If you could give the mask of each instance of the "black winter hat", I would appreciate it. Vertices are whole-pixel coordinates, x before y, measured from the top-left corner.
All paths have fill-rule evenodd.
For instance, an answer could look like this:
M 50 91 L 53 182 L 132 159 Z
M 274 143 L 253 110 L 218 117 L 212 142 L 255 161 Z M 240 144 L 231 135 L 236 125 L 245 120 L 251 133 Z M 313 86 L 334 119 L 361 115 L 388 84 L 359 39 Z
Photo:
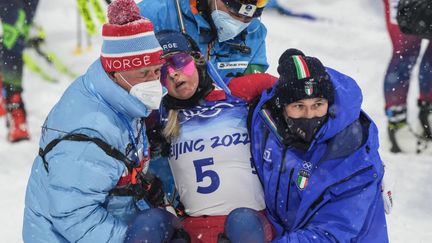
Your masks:
M 280 109 L 285 105 L 289 104 L 302 99 L 315 98 L 326 98 L 331 106 L 334 100 L 334 89 L 329 75 L 326 71 L 322 63 L 317 58 L 313 57 L 305 56 L 304 53 L 296 49 L 288 49 L 283 53 L 279 59 L 279 64 L 277 70 L 280 76 L 276 87 L 275 102 L 276 107 Z

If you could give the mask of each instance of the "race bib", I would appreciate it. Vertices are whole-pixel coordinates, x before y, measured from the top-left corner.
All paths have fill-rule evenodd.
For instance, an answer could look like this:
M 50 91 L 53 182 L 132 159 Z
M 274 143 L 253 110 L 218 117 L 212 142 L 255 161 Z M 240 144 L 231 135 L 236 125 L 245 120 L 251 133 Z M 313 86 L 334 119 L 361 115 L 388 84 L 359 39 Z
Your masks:
M 169 160 L 180 199 L 185 207 L 186 213 L 192 216 L 213 215 L 226 215 L 235 208 L 246 207 L 261 210 L 265 208 L 264 197 L 260 182 L 252 165 L 250 151 L 250 139 L 246 127 L 246 107 L 233 107 L 228 104 L 222 109 L 219 103 L 218 110 L 208 109 L 201 113 L 194 111 L 195 116 L 189 118 L 182 123 L 181 136 L 172 145 Z

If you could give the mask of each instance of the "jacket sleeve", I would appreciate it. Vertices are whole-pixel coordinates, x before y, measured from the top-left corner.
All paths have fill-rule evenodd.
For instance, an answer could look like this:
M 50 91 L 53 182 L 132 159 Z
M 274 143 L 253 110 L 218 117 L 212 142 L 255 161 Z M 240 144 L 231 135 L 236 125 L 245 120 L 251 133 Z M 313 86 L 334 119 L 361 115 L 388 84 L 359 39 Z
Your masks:
M 375 226 L 371 228 L 371 223 L 375 214 L 381 212 L 384 216 L 383 207 L 383 202 L 380 193 L 380 179 L 370 180 L 365 181 L 365 177 L 374 177 L 375 171 L 371 170 L 362 175 L 351 178 L 351 180 L 340 185 L 329 188 L 329 193 L 325 194 L 324 203 L 316 206 L 318 209 L 305 224 L 290 232 L 287 232 L 272 241 L 280 243 L 285 242 L 352 242 L 356 242 L 356 237 L 360 235 L 364 231 L 383 230 Z M 375 242 L 387 242 L 378 240 Z
M 252 33 L 248 34 L 247 41 L 246 39 L 247 45 L 256 50 L 253 50 L 254 54 L 248 65 L 248 66 L 244 72 L 244 75 L 248 74 L 261 73 L 266 72 L 269 66 L 267 60 L 265 38 L 266 40 L 267 31 L 266 27 L 261 23 L 257 23 L 260 25 L 257 30 Z M 252 20 L 255 21 L 261 21 L 259 20 Z
M 277 80 L 277 78 L 267 73 L 259 73 L 255 74 L 250 74 L 239 77 L 234 78 L 230 80 L 228 85 L 231 91 L 234 96 L 239 97 L 243 99 L 249 103 L 256 98 L 260 96 L 262 92 L 272 87 Z
M 263 181 L 262 181 L 264 177 L 263 172 L 263 155 L 266 142 L 267 142 L 268 132 L 264 127 L 260 121 L 260 118 L 257 111 L 261 107 L 258 107 L 260 103 L 256 103 L 253 108 L 249 110 L 248 119 L 247 124 L 248 122 L 248 131 L 250 135 L 251 139 L 250 148 L 252 157 L 252 161 L 261 183 L 264 187 Z
M 109 191 L 115 187 L 119 178 L 123 172 L 124 166 L 119 162 L 108 156 L 95 144 L 88 142 L 81 142 L 63 141 L 56 146 L 48 155 L 49 165 L 49 184 L 47 190 L 48 197 L 50 201 L 49 212 L 52 218 L 52 223 L 55 229 L 70 242 L 123 242 L 124 237 L 127 227 L 125 223 L 107 212 L 103 205 L 107 198 Z
M 143 0 L 136 4 L 140 10 L 140 14 L 144 17 L 150 19 L 153 24 L 154 30 L 155 33 L 165 29 L 178 29 L 178 24 L 177 13 L 174 5 L 175 1 L 171 1 L 161 0 L 156 4 L 152 1 Z

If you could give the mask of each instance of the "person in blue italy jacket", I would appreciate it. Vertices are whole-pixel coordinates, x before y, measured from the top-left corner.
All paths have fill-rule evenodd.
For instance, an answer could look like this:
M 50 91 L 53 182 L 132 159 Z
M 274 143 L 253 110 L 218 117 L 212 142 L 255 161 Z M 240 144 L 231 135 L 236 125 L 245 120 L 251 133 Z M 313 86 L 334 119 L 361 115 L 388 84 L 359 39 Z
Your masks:
M 267 2 L 266 0 L 178 0 L 180 8 L 181 15 L 179 16 L 176 5 L 177 0 L 170 0 L 148 1 L 143 0 L 138 3 L 142 16 L 148 17 L 155 25 L 155 30 L 158 31 L 167 29 L 180 30 L 179 17 L 181 17 L 184 27 L 184 31 L 196 41 L 204 57 L 214 65 L 222 78 L 229 77 L 235 77 L 250 73 L 257 73 L 266 71 L 268 67 L 266 52 L 265 41 L 267 30 L 258 17 L 260 16 Z
M 272 236 L 271 226 L 265 217 L 264 195 L 258 178 L 251 164 L 251 158 L 249 145 L 250 141 L 246 125 L 248 110 L 248 101 L 257 96 L 264 90 L 272 86 L 276 78 L 266 74 L 253 74 L 226 80 L 222 80 L 211 64 L 205 61 L 198 48 L 191 38 L 177 31 L 167 30 L 155 33 L 163 49 L 166 62 L 162 67 L 161 80 L 169 92 L 162 100 L 163 108 L 161 112 L 163 127 L 161 135 L 171 143 L 166 152 L 169 163 L 164 167 L 171 171 L 177 192 L 169 195 L 170 203 L 175 202 L 172 195 L 179 195 L 179 200 L 184 205 L 182 224 L 193 242 L 217 242 L 218 239 L 226 237 L 233 242 L 268 242 Z M 162 166 L 166 160 L 153 161 L 151 166 Z
M 162 87 L 160 81 L 161 56 L 162 50 L 153 32 L 152 23 L 139 15 L 139 11 L 133 0 L 118 0 L 110 4 L 108 10 L 109 23 L 103 26 L 103 43 L 101 57 L 92 64 L 84 75 L 73 82 L 50 112 L 43 125 L 41 134 L 39 155 L 34 161 L 26 192 L 23 228 L 23 241 L 28 242 L 123 242 L 126 235 L 136 232 L 137 225 L 142 228 L 148 227 L 148 242 L 161 242 L 172 234 L 176 223 L 174 216 L 159 209 L 146 209 L 152 206 L 158 206 L 163 200 L 160 181 L 146 177 L 147 183 L 141 185 L 153 187 L 147 191 L 139 189 L 144 175 L 149 176 L 144 170 L 148 149 L 143 119 L 154 109 L 158 109 L 162 95 Z M 134 195 L 129 188 L 137 189 Z M 135 215 L 140 222 L 136 224 Z M 128 13 L 124 17 L 119 13 Z
M 330 68 L 325 68 L 317 58 L 306 56 L 299 50 L 290 49 L 280 56 L 278 70 L 280 77 L 277 83 L 271 90 L 263 93 L 253 112 L 250 124 L 252 154 L 256 169 L 263 185 L 268 214 L 276 232 L 273 242 L 388 242 L 386 221 L 380 187 L 384 171 L 382 162 L 378 153 L 378 131 L 374 123 L 361 109 L 362 97 L 361 90 L 353 79 Z

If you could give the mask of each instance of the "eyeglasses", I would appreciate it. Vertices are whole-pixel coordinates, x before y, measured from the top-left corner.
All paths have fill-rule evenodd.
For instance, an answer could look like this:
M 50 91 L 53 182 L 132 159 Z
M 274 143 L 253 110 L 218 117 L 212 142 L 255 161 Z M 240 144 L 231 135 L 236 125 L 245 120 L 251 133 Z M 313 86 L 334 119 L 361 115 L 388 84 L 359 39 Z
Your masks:
M 165 57 L 165 64 L 162 66 L 161 71 L 161 81 L 165 81 L 167 77 L 167 75 L 179 70 L 180 70 L 186 75 L 192 75 L 194 71 L 195 67 L 194 62 L 194 58 L 190 55 L 186 53 L 180 52 L 175 54 L 169 55 Z
M 262 13 L 265 6 L 268 2 L 268 0 L 256 0 L 256 2 L 249 0 L 222 0 L 222 1 L 234 15 L 239 16 L 243 16 L 250 17 L 252 18 L 261 16 Z

